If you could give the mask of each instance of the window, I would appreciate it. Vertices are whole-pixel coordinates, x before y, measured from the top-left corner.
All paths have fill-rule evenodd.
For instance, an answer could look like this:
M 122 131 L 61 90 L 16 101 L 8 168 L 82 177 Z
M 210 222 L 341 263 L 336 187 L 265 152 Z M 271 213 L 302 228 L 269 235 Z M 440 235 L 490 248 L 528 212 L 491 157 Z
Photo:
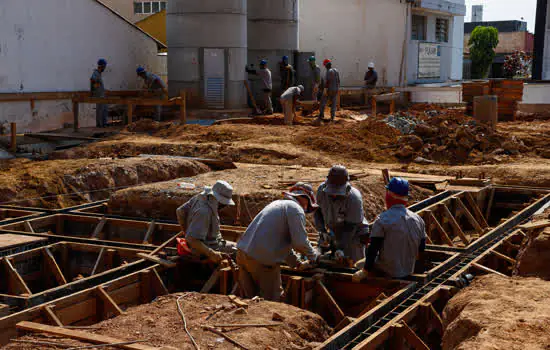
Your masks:
M 143 4 L 140 2 L 134 2 L 134 14 L 142 14 L 143 12 Z
M 151 12 L 151 2 L 144 2 L 143 5 L 144 9 L 143 13 L 148 14 L 152 13 Z
M 412 17 L 412 21 L 411 40 L 417 40 L 421 41 L 426 40 L 426 16 L 414 15 Z
M 166 1 L 162 1 L 161 3 L 160 1 L 161 11 L 166 9 L 166 5 L 167 5 Z
M 439 42 L 448 42 L 449 37 L 448 33 L 449 29 L 449 19 L 437 18 L 436 21 L 436 41 Z
M 152 2 L 152 11 L 153 13 L 157 13 L 160 12 L 160 3 L 156 1 Z

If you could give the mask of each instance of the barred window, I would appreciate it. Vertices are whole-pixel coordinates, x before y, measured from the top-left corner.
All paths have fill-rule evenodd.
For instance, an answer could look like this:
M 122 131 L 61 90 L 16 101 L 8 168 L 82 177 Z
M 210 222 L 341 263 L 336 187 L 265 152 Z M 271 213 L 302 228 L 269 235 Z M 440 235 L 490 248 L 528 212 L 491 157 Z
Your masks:
M 436 21 L 436 41 L 439 42 L 445 42 L 445 43 L 449 41 L 449 20 L 447 19 L 441 18 L 437 18 Z

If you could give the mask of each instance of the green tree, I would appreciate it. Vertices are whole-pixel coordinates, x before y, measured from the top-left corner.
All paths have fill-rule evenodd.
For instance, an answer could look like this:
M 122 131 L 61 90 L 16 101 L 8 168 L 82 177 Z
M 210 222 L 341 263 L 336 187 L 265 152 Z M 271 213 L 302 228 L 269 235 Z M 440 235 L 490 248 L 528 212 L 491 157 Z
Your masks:
M 493 27 L 477 26 L 472 32 L 468 44 L 470 48 L 470 55 L 472 62 L 472 78 L 479 79 L 488 77 L 489 69 L 495 57 L 495 48 L 499 45 L 498 30 Z

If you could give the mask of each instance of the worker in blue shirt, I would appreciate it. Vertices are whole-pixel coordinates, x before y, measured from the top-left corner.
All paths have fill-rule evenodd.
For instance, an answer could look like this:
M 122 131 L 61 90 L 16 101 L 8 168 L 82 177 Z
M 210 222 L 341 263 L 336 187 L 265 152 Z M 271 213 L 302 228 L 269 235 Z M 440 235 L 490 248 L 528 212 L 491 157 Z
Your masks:
M 153 96 L 158 99 L 166 99 L 168 96 L 168 92 L 167 87 L 165 83 L 158 75 L 148 72 L 142 67 L 138 67 L 136 70 L 137 75 L 143 79 L 145 83 L 146 88 L 148 92 L 153 93 Z M 157 121 L 161 121 L 162 107 L 161 105 L 156 106 L 154 118 Z
M 107 61 L 102 58 L 97 61 L 97 67 L 90 78 L 90 86 L 91 96 L 97 98 L 105 98 L 105 90 L 102 75 L 107 65 Z M 108 106 L 104 104 L 96 104 L 96 127 L 107 127 Z

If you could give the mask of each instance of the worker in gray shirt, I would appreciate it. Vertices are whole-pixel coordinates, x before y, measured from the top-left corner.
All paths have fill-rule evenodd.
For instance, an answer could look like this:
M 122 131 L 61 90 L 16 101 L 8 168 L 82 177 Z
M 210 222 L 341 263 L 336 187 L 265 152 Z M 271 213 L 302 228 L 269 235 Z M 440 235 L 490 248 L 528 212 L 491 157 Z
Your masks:
M 378 74 L 375 70 L 375 64 L 371 61 L 368 65 L 368 70 L 365 75 L 364 79 L 366 88 L 371 89 L 375 88 L 377 83 L 378 78 Z
M 320 67 L 316 63 L 316 56 L 311 56 L 308 60 L 309 65 L 310 69 L 309 74 L 307 81 L 306 91 L 308 91 L 308 97 L 311 96 L 311 100 L 316 101 L 318 100 L 318 95 L 321 83 L 321 71 Z
M 306 212 L 313 212 L 317 206 L 311 185 L 303 183 L 297 183 L 289 191 L 284 193 L 284 199 L 275 201 L 264 208 L 254 219 L 238 242 L 237 263 L 239 267 L 239 284 L 247 298 L 251 298 L 258 295 L 268 300 L 277 301 L 281 299 L 282 287 L 280 264 L 285 263 L 292 267 L 303 269 L 310 267 L 318 261 L 318 255 L 308 239 L 306 228 Z M 296 251 L 308 257 L 309 262 L 301 262 L 295 252 Z
M 166 99 L 168 96 L 168 92 L 167 87 L 164 81 L 160 77 L 155 74 L 148 72 L 142 67 L 138 67 L 136 70 L 137 75 L 143 79 L 145 83 L 146 90 L 151 93 L 152 93 L 155 98 L 160 99 Z M 159 106 L 155 106 L 155 112 L 154 119 L 157 121 L 161 121 L 162 109 L 162 105 L 157 105 Z
M 296 107 L 298 99 L 303 95 L 304 90 L 304 86 L 300 85 L 296 87 L 290 87 L 282 94 L 280 98 L 280 102 L 283 108 L 284 117 L 284 121 L 285 125 L 292 125 L 294 120 L 296 116 Z
M 338 101 L 338 97 L 340 86 L 340 76 L 338 70 L 334 68 L 332 68 L 332 64 L 331 60 L 327 59 L 323 62 L 326 69 L 325 86 L 326 92 L 323 96 L 321 102 L 319 119 L 323 120 L 324 118 L 325 108 L 329 99 L 331 102 L 331 121 L 333 121 L 335 117 L 337 108 Z
M 380 277 L 399 278 L 405 278 L 413 273 L 417 256 L 422 260 L 422 254 L 425 250 L 426 234 L 424 221 L 420 216 L 406 208 L 409 192 L 409 182 L 401 178 L 392 178 L 386 188 L 386 204 L 387 210 L 380 215 L 374 223 L 370 237 L 370 243 L 367 251 L 364 266 L 352 276 L 355 283 L 367 278 L 370 273 Z
M 218 263 L 223 260 L 222 253 L 226 253 L 231 254 L 235 252 L 236 243 L 224 240 L 220 232 L 220 221 L 218 212 L 226 206 L 235 204 L 232 198 L 233 189 L 230 184 L 225 181 L 217 181 L 213 187 L 205 187 L 203 192 L 195 196 L 176 210 L 178 222 L 185 233 L 185 238 L 194 255 L 207 257 L 211 262 Z
M 317 193 L 317 201 L 320 208 L 316 211 L 314 216 L 316 229 L 319 233 L 319 247 L 321 254 L 330 250 L 335 258 L 340 260 L 346 258 L 350 259 L 356 262 L 364 258 L 364 252 L 365 244 L 368 238 L 368 223 L 364 215 L 362 195 L 359 190 L 352 186 L 349 181 L 349 173 L 343 165 L 335 165 L 330 170 L 326 181 L 319 186 Z
M 269 68 L 267 68 L 267 60 L 260 60 L 260 70 L 258 71 L 250 69 L 246 66 L 246 72 L 250 74 L 258 75 L 262 82 L 262 90 L 264 98 L 264 114 L 273 114 L 273 109 L 271 97 L 272 97 L 272 91 L 273 87 L 272 82 L 272 74 Z
M 102 74 L 105 70 L 107 63 L 106 59 L 100 58 L 97 63 L 97 67 L 90 78 L 90 86 L 91 96 L 97 98 L 105 98 L 105 91 L 103 79 Z M 104 104 L 96 104 L 96 127 L 100 127 L 102 128 L 107 126 L 108 106 Z

